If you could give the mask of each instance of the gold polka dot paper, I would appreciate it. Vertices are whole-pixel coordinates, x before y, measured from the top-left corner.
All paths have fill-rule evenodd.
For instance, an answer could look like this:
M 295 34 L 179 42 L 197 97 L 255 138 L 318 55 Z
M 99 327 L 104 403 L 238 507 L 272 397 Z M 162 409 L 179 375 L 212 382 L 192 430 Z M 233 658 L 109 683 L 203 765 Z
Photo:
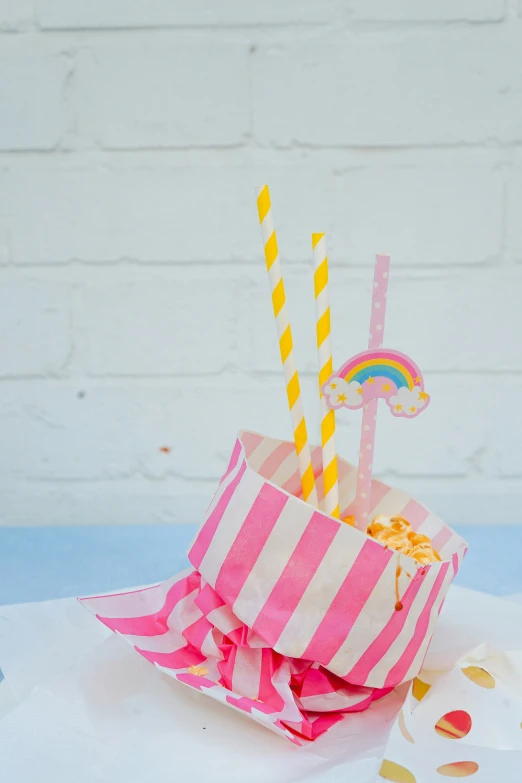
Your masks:
M 412 693 L 415 699 L 419 701 L 423 699 L 432 686 L 424 682 L 418 678 L 414 678 L 412 685 Z
M 438 774 L 445 777 L 456 778 L 466 778 L 472 776 L 479 770 L 479 766 L 476 762 L 470 761 L 459 761 L 440 766 L 437 770 Z
M 496 684 L 494 677 L 489 672 L 482 668 L 477 666 L 469 666 L 462 669 L 462 673 L 472 682 L 481 687 L 487 689 L 493 689 Z
M 380 777 L 393 783 L 417 783 L 415 776 L 406 768 L 390 760 L 385 759 L 382 764 L 380 771 Z
M 428 684 L 422 674 L 413 681 L 411 689 L 391 732 L 379 778 L 399 783 L 441 783 L 445 779 L 469 779 L 475 783 L 522 783 L 522 653 L 504 653 L 490 649 L 483 645 L 460 662 L 451 670 L 436 677 L 432 673 L 424 676 L 433 684 Z
M 463 710 L 456 710 L 447 713 L 440 718 L 435 725 L 435 730 L 439 735 L 448 739 L 461 739 L 469 734 L 472 726 L 472 720 L 470 714 Z

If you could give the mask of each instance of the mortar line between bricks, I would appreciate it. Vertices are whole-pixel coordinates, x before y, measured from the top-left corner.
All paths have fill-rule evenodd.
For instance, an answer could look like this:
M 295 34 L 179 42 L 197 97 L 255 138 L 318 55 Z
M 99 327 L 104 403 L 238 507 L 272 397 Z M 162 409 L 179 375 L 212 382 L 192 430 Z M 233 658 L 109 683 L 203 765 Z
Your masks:
M 431 141 L 424 143 L 417 143 L 377 144 L 373 145 L 352 143 L 353 144 L 320 144 L 295 140 L 288 144 L 264 144 L 257 140 L 257 149 L 263 150 L 286 151 L 290 150 L 315 152 L 320 151 L 328 152 L 347 151 L 370 153 L 380 152 L 387 153 L 402 151 L 423 152 L 430 150 L 437 151 L 448 151 L 453 150 L 457 151 L 472 150 L 488 151 L 492 150 L 499 151 L 506 151 L 511 145 L 519 149 L 522 145 L 522 141 L 515 139 L 486 138 L 479 141 L 467 142 L 463 141 L 457 142 L 445 142 Z
M 73 33 L 82 36 L 105 38 L 113 34 L 133 36 L 141 34 L 160 33 L 165 38 L 171 35 L 182 34 L 187 32 L 205 35 L 209 33 L 222 33 L 230 35 L 245 33 L 273 33 L 278 31 L 296 33 L 325 32 L 329 33 L 341 30 L 340 20 L 336 19 L 320 21 L 304 21 L 298 19 L 285 22 L 243 22 L 233 23 L 229 22 L 172 24 L 166 23 L 131 25 L 113 25 L 104 27 L 99 25 L 65 26 L 55 27 L 51 25 L 42 25 L 37 22 L 36 26 L 25 29 L 4 31 L 9 34 L 18 33 L 38 34 L 50 38 L 54 36 L 59 37 Z
M 91 158 L 98 158 L 98 163 L 106 165 L 111 158 L 139 155 L 144 153 L 151 157 L 170 155 L 179 156 L 182 162 L 186 164 L 183 157 L 186 153 L 203 154 L 228 155 L 238 152 L 244 153 L 250 151 L 280 155 L 294 152 L 299 154 L 295 161 L 302 161 L 301 152 L 306 151 L 312 154 L 335 152 L 377 153 L 444 152 L 449 150 L 486 152 L 497 151 L 505 152 L 522 149 L 522 139 L 490 140 L 467 142 L 438 142 L 391 144 L 366 144 L 348 143 L 343 145 L 294 142 L 287 144 L 266 144 L 254 139 L 247 142 L 243 141 L 226 144 L 171 145 L 159 144 L 152 146 L 131 146 L 119 147 L 91 145 L 84 145 L 76 147 L 57 144 L 52 147 L 8 147 L 0 148 L 0 160 L 4 157 L 41 157 L 45 159 L 52 157 L 66 161 L 70 160 L 76 163 L 82 158 L 91 162 Z M 356 162 L 357 167 L 371 167 L 374 163 L 365 158 Z M 241 158 L 236 162 L 244 163 L 245 159 Z
M 165 480 L 180 481 L 189 485 L 200 484 L 205 486 L 219 481 L 221 474 L 218 470 L 215 475 L 205 476 L 195 476 L 175 471 L 166 471 L 163 473 L 155 475 L 141 470 L 131 470 L 127 472 L 115 473 L 112 477 L 76 476 L 53 476 L 52 478 L 44 476 L 27 476 L 23 479 L 34 485 L 43 484 L 47 484 L 51 481 L 59 486 L 75 483 L 84 485 L 96 483 L 133 480 L 137 479 L 152 483 L 160 482 Z
M 200 485 L 206 489 L 219 480 L 221 473 L 217 472 L 215 476 L 202 478 L 174 473 L 167 473 L 155 476 L 136 471 L 121 473 L 113 476 L 85 477 L 26 476 L 20 479 L 10 478 L 11 482 L 16 482 L 17 487 L 30 486 L 51 486 L 61 487 L 78 485 L 83 486 L 93 484 L 109 486 L 122 482 L 132 482 L 138 479 L 146 484 L 171 483 L 175 485 L 181 483 L 193 487 Z M 420 482 L 424 485 L 432 484 L 436 486 L 442 482 L 462 488 L 464 494 L 471 488 L 475 489 L 475 485 L 479 476 L 482 485 L 489 491 L 495 488 L 505 491 L 505 485 L 513 482 L 513 489 L 522 493 L 522 489 L 518 484 L 522 474 L 514 474 L 491 476 L 479 473 L 431 474 L 424 474 L 384 470 L 378 473 L 379 480 L 392 484 L 396 481 L 406 481 Z M 179 497 L 183 497 L 187 493 L 178 492 Z M 443 491 L 438 490 L 442 494 L 447 494 Z
M 281 382 L 281 372 L 276 369 L 272 370 L 251 370 L 243 372 L 237 371 L 220 374 L 170 373 L 99 374 L 65 375 L 54 374 L 50 375 L 37 374 L 29 375 L 0 375 L 0 384 L 18 383 L 23 384 L 34 384 L 35 380 L 59 388 L 73 388 L 82 387 L 94 389 L 116 384 L 124 385 L 130 382 L 139 382 L 133 388 L 139 387 L 140 383 L 144 386 L 161 382 L 167 387 L 171 385 L 178 389 L 180 383 L 190 383 L 196 381 L 210 387 L 213 383 L 227 389 L 241 381 L 254 381 L 262 389 L 262 381 L 271 381 L 276 385 Z M 457 369 L 431 369 L 424 367 L 424 374 L 431 377 L 445 377 L 450 376 L 458 380 L 468 378 L 490 378 L 491 374 L 488 368 L 466 370 L 461 368 Z M 495 377 L 517 380 L 522 378 L 522 367 L 513 369 L 495 369 Z M 316 370 L 300 369 L 299 373 L 302 378 L 316 379 L 317 375 Z M 244 390 L 252 389 L 252 386 L 245 386 Z
M 40 35 L 50 38 L 55 37 L 60 38 L 73 33 L 79 37 L 106 38 L 113 34 L 128 36 L 159 33 L 166 37 L 189 32 L 197 34 L 220 33 L 231 35 L 246 33 L 299 33 L 366 32 L 417 32 L 421 30 L 439 32 L 447 28 L 454 29 L 470 29 L 508 25 L 519 21 L 515 10 L 508 6 L 501 15 L 489 18 L 419 19 L 398 19 L 390 18 L 366 19 L 353 17 L 344 19 L 338 14 L 329 20 L 304 21 L 300 19 L 269 22 L 262 21 L 250 22 L 180 23 L 144 23 L 137 25 L 114 24 L 105 26 L 87 23 L 83 25 L 44 25 L 37 19 L 31 24 L 2 30 L 1 35 Z
M 93 266 L 78 264 L 68 264 L 23 266 L 18 264 L 0 266 L 3 285 L 35 286 L 45 284 L 66 291 L 75 287 L 82 295 L 103 286 L 133 288 L 138 285 L 162 287 L 186 283 L 196 288 L 210 279 L 215 282 L 224 282 L 228 285 L 240 283 L 243 295 L 266 291 L 262 268 L 252 262 L 240 268 L 231 264 L 200 264 L 194 262 L 184 266 L 170 265 L 120 265 L 100 264 Z M 422 288 L 438 282 L 454 285 L 465 285 L 471 267 L 478 283 L 491 285 L 500 283 L 522 285 L 522 264 L 518 262 L 493 266 L 427 266 L 421 269 L 397 264 L 394 270 L 394 283 L 398 290 L 414 285 Z M 367 296 L 369 291 L 368 276 L 369 265 L 339 264 L 331 266 L 336 288 L 355 285 L 360 287 L 360 296 Z M 302 276 L 311 274 L 310 266 L 296 262 L 286 264 L 288 288 L 297 286 Z M 134 278 L 129 282 L 128 275 L 130 270 L 134 270 Z
M 100 270 L 131 267 L 154 268 L 197 268 L 201 270 L 215 271 L 216 267 L 220 268 L 243 269 L 247 271 L 258 268 L 260 262 L 258 258 L 244 259 L 161 260 L 147 259 L 134 259 L 130 258 L 109 260 L 95 260 L 75 258 L 59 261 L 11 262 L 10 269 L 19 271 L 73 268 L 92 268 Z M 415 280 L 424 273 L 454 270 L 458 271 L 483 269 L 484 270 L 496 269 L 504 255 L 500 254 L 482 260 L 463 262 L 449 259 L 435 264 L 425 265 L 422 269 L 413 262 L 409 263 L 396 260 L 393 268 L 407 272 L 415 272 Z M 347 264 L 333 258 L 329 267 L 348 271 L 365 272 L 368 268 L 368 261 L 351 261 Z M 285 257 L 285 263 L 291 267 L 293 271 L 309 271 L 311 265 L 302 259 Z M 514 269 L 522 261 L 514 258 Z
M 424 374 L 445 376 L 448 375 L 455 378 L 473 376 L 491 376 L 491 370 L 486 367 L 481 369 L 477 368 L 470 370 L 460 368 L 457 370 L 449 368 L 441 369 L 430 369 L 424 365 Z M 499 369 L 495 367 L 495 377 L 522 376 L 522 367 L 518 369 Z M 300 370 L 299 376 L 317 378 L 317 371 L 307 370 Z M 262 371 L 262 374 L 277 377 L 279 373 L 267 371 Z
M 452 151 L 459 152 L 505 152 L 522 149 L 522 140 L 512 139 L 505 140 L 493 138 L 470 142 L 446 142 L 430 141 L 425 143 L 379 144 L 374 145 L 353 143 L 349 144 L 333 144 L 292 141 L 291 143 L 265 144 L 254 138 L 245 141 L 223 144 L 180 145 L 158 144 L 153 146 L 141 145 L 120 147 L 107 145 L 101 146 L 95 145 L 78 147 L 59 145 L 47 148 L 0 148 L 0 161 L 4 156 L 17 158 L 30 157 L 54 158 L 66 160 L 90 155 L 123 157 L 143 153 L 154 156 L 169 154 L 204 153 L 227 153 L 255 151 L 262 153 L 271 153 L 308 152 L 312 154 L 345 153 L 365 153 L 387 155 L 397 153 L 436 153 Z M 352 164 L 357 167 L 371 167 L 373 162 L 363 159 Z
M 517 20 L 510 18 L 505 11 L 501 17 L 486 19 L 428 19 L 424 20 L 388 19 L 369 20 L 359 19 L 353 19 L 346 27 L 348 32 L 375 32 L 379 33 L 388 32 L 392 33 L 399 32 L 417 32 L 421 30 L 433 30 L 439 32 L 448 28 L 456 30 L 503 26 Z

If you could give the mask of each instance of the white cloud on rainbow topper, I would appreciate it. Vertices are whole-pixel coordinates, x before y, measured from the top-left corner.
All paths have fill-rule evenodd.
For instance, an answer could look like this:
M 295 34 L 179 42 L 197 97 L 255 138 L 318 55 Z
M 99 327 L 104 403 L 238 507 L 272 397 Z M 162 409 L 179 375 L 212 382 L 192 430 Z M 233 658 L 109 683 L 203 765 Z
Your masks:
M 404 416 L 415 415 L 425 406 L 430 396 L 426 396 L 420 386 L 415 386 L 412 390 L 404 387 L 399 388 L 396 395 L 390 396 L 388 403 L 392 409 L 392 413 L 399 405 L 399 411 L 402 410 Z
M 429 395 L 425 392 L 423 378 L 417 365 L 406 355 L 394 350 L 380 348 L 366 351 L 353 357 L 341 367 L 339 371 L 330 377 L 322 388 L 326 403 L 329 408 L 337 409 L 344 407 L 354 410 L 360 408 L 371 399 L 385 399 L 392 414 L 397 417 L 413 418 L 426 408 L 430 399 Z
M 362 392 L 360 383 L 353 381 L 349 383 L 341 377 L 336 376 L 332 376 L 327 383 L 323 387 L 323 391 L 328 407 L 335 409 L 346 407 L 355 408 L 360 407 L 362 399 Z

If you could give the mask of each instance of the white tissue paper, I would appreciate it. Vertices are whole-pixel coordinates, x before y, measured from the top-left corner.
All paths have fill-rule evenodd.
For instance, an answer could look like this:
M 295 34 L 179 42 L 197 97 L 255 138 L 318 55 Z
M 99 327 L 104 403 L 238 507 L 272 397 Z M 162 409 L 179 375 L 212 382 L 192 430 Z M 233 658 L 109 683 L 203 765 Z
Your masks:
M 75 599 L 0 607 L 0 666 L 6 679 L 0 684 L 0 755 L 3 780 L 19 783 L 142 783 L 146 781 L 193 781 L 197 783 L 290 783 L 297 780 L 312 783 L 375 783 L 384 779 L 404 783 L 428 783 L 450 777 L 468 777 L 473 781 L 519 781 L 522 759 L 522 604 L 453 586 L 444 607 L 422 671 L 414 687 L 402 686 L 361 713 L 356 713 L 307 746 L 298 748 L 222 705 L 166 677 L 90 615 Z

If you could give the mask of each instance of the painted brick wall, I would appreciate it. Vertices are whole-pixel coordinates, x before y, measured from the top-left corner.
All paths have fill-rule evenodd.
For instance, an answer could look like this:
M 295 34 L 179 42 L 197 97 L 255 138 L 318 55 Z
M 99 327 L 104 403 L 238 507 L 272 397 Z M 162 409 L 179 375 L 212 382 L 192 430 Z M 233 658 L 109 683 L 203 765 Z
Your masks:
M 270 183 L 310 430 L 318 432 L 310 232 L 326 231 L 329 237 L 335 355 L 339 363 L 365 346 L 374 251 L 387 249 L 393 256 L 386 343 L 412 354 L 422 367 L 433 399 L 429 412 L 414 422 L 396 421 L 381 411 L 375 464 L 380 476 L 408 488 L 453 522 L 522 521 L 522 412 L 516 408 L 522 392 L 522 10 L 515 0 L 394 0 L 191 0 L 0 0 L 0 524 L 161 523 L 199 521 L 239 428 L 248 427 L 286 438 L 290 432 L 255 205 L 254 186 Z M 351 459 L 356 455 L 359 418 L 347 413 L 339 416 L 340 451 Z

